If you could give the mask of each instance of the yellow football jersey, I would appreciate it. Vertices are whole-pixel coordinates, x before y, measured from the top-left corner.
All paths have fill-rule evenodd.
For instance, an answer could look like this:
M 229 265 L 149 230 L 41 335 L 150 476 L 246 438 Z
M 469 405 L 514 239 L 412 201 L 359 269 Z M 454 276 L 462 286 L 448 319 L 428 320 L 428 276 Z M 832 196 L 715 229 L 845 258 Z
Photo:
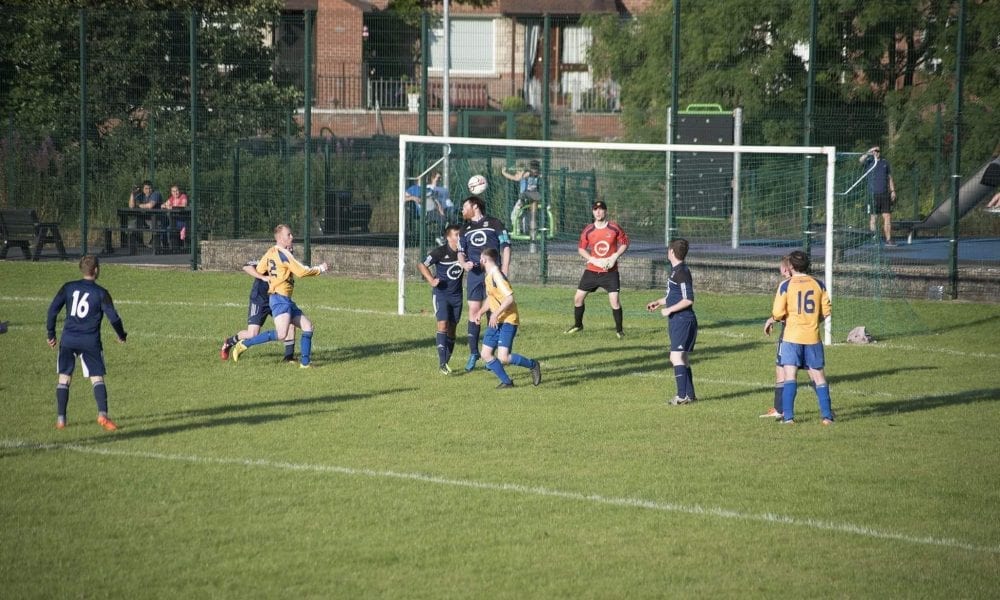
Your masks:
M 291 252 L 277 246 L 272 246 L 258 262 L 256 269 L 258 273 L 270 276 L 268 294 L 279 294 L 290 298 L 294 288 L 295 277 L 307 277 L 321 274 L 319 267 L 307 267 L 295 259 Z
M 823 282 L 805 274 L 797 274 L 779 284 L 772 308 L 772 317 L 777 321 L 786 321 L 782 341 L 802 344 L 814 344 L 820 342 L 820 322 L 831 315 L 831 303 Z
M 497 315 L 497 320 L 498 324 L 508 323 L 514 325 L 519 325 L 519 315 L 517 306 L 515 301 L 501 313 L 498 312 L 502 302 L 507 297 L 513 295 L 513 290 L 508 280 L 499 269 L 495 269 L 492 273 L 487 273 L 485 277 L 486 292 L 488 297 L 490 310 Z

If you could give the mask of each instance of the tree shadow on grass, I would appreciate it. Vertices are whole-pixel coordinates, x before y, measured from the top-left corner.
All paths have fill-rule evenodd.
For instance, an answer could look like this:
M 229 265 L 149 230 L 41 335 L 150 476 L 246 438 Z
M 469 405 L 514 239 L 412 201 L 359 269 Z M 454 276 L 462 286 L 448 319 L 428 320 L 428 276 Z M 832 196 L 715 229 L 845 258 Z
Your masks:
M 837 394 L 837 386 L 851 382 L 858 381 L 874 380 L 881 377 L 895 375 L 907 371 L 925 371 L 936 367 L 905 367 L 899 368 L 877 370 L 841 375 L 827 375 L 831 393 L 834 398 L 834 403 L 836 406 Z M 719 395 L 703 396 L 699 393 L 699 401 L 706 400 L 723 400 L 744 398 L 750 395 L 762 394 L 773 398 L 774 384 L 769 385 L 756 385 Z M 800 370 L 797 380 L 800 394 L 807 388 L 811 388 L 811 383 L 806 370 Z M 697 377 L 694 382 L 697 384 Z
M 181 418 L 191 417 L 192 418 L 273 408 L 289 408 L 310 405 L 321 405 L 367 399 L 379 396 L 405 392 L 415 391 L 416 388 L 398 388 L 366 393 L 349 393 L 316 397 L 274 400 L 246 403 L 226 403 L 192 409 L 185 409 L 148 415 L 142 420 L 151 420 Z
M 989 324 L 996 324 L 997 320 L 997 316 L 989 316 L 974 321 L 970 321 L 937 327 L 929 327 L 927 333 L 933 335 L 939 334 L 948 331 L 971 328 L 977 328 L 982 325 Z
M 342 362 L 350 360 L 363 359 L 389 354 L 406 352 L 419 349 L 434 349 L 434 330 L 430 329 L 427 336 L 415 339 L 360 345 L 347 346 L 314 354 L 314 357 L 320 357 L 323 361 L 336 362 Z
M 553 369 L 544 381 L 560 387 L 592 383 L 596 380 L 646 374 L 669 374 L 669 380 L 673 381 L 673 373 L 668 349 L 664 347 L 646 347 L 646 349 L 655 350 L 657 354 L 648 358 L 637 358 L 633 356 L 581 365 L 577 368 L 569 370 Z M 759 347 L 759 342 L 748 342 L 742 344 L 722 346 L 697 347 L 690 357 L 693 369 L 697 373 L 698 365 L 733 352 L 738 352 Z M 543 362 L 543 371 L 545 361 L 554 358 L 553 356 L 541 356 L 537 359 Z M 599 348 L 592 351 L 607 356 L 607 352 Z M 567 355 L 555 355 L 561 359 Z M 697 374 L 694 382 L 697 384 Z
M 975 404 L 989 402 L 1000 402 L 1000 388 L 984 388 L 986 389 L 971 390 L 945 395 L 925 396 L 900 400 L 887 400 L 843 411 L 844 414 L 854 418 L 895 416 L 901 414 L 935 409 L 950 406 Z
M 377 392 L 334 395 L 308 398 L 268 401 L 245 404 L 227 404 L 192 410 L 185 410 L 129 420 L 119 424 L 123 427 L 113 435 L 106 434 L 79 441 L 84 442 L 104 443 L 155 437 L 200 429 L 233 426 L 254 426 L 268 424 L 287 419 L 333 412 L 332 404 L 373 398 L 389 394 L 417 391 L 415 388 L 397 388 Z M 279 413 L 253 414 L 240 414 L 263 409 L 278 408 L 291 409 L 295 407 L 315 405 L 313 410 L 291 410 Z M 143 427 L 142 423 L 149 421 L 165 423 Z

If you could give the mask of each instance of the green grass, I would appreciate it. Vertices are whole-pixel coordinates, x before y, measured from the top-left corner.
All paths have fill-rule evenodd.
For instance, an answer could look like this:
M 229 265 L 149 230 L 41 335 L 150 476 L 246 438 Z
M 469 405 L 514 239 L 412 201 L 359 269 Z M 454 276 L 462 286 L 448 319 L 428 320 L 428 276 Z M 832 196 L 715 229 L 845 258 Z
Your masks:
M 0 262 L 0 319 L 11 321 L 11 331 L 0 338 L 0 393 L 5 411 L 0 442 L 0 589 L 4 598 L 105 597 L 505 597 L 994 597 L 1000 583 L 1000 380 L 997 376 L 1000 305 L 911 303 L 926 332 L 865 346 L 834 345 L 826 351 L 837 425 L 822 428 L 812 390 L 801 387 L 794 428 L 756 418 L 771 402 L 774 342 L 760 334 L 770 297 L 698 295 L 701 328 L 693 363 L 699 403 L 681 408 L 664 405 L 674 392 L 662 321 L 639 310 L 657 292 L 625 291 L 627 339 L 615 340 L 605 297 L 591 296 L 584 333 L 566 337 L 572 289 L 516 286 L 523 321 L 515 350 L 542 360 L 545 382 L 534 389 L 525 370 L 510 369 L 519 387 L 500 393 L 486 371 L 448 377 L 438 374 L 430 314 L 396 316 L 393 284 L 322 277 L 300 282 L 295 298 L 316 323 L 314 370 L 304 372 L 282 363 L 279 344 L 252 349 L 238 365 L 218 360 L 218 342 L 243 324 L 249 279 L 243 274 L 156 271 L 107 264 L 100 281 L 112 291 L 130 334 L 127 346 L 117 345 L 104 325 L 111 412 L 122 430 L 108 435 L 97 426 L 91 388 L 78 372 L 72 388 L 67 430 L 54 430 L 55 353 L 45 345 L 45 310 L 58 285 L 77 276 L 73 264 Z M 413 284 L 407 305 L 419 306 L 427 290 Z M 460 340 L 452 364 L 459 372 L 467 354 Z

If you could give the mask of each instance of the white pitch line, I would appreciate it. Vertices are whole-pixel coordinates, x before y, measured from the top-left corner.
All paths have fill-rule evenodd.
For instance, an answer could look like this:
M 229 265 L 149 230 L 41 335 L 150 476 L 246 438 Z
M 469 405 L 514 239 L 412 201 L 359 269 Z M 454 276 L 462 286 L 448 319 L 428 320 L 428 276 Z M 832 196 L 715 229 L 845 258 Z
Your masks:
M 1000 545 L 985 546 L 953 538 L 913 535 L 873 528 L 867 526 L 768 513 L 753 513 L 721 508 L 644 499 L 565 491 L 539 486 L 530 486 L 513 483 L 500 483 L 450 478 L 424 474 L 329 465 L 295 463 L 247 458 L 204 457 L 196 455 L 170 454 L 142 451 L 129 451 L 103 447 L 92 447 L 73 444 L 38 443 L 21 440 L 3 439 L 0 443 L 0 447 L 8 449 L 59 450 L 102 456 L 224 466 L 238 466 L 300 472 L 410 481 L 437 485 L 551 498 L 626 508 L 638 508 L 656 511 L 797 527 L 855 535 L 874 539 L 958 549 L 980 553 L 1000 555 Z

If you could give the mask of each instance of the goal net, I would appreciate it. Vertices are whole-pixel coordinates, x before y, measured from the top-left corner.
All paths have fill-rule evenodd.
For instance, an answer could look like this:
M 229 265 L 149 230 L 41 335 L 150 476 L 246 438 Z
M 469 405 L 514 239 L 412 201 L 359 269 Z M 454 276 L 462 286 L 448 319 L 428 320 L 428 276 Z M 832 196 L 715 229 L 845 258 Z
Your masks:
M 832 147 L 776 147 L 560 142 L 404 136 L 399 141 L 398 206 L 398 313 L 426 309 L 428 294 L 415 266 L 439 243 L 444 225 L 461 221 L 461 204 L 469 194 L 465 183 L 474 175 L 485 176 L 489 187 L 482 194 L 487 214 L 503 220 L 512 238 L 512 280 L 521 283 L 574 287 L 584 267 L 576 249 L 581 231 L 592 219 L 592 202 L 606 201 L 610 219 L 620 224 L 630 237 L 629 250 L 619 264 L 623 288 L 664 289 L 669 271 L 664 248 L 670 239 L 683 237 L 691 243 L 688 260 L 699 292 L 773 294 L 780 279 L 778 267 L 781 256 L 799 248 L 811 256 L 813 274 L 823 279 L 836 302 L 833 320 L 826 323 L 825 342 L 844 339 L 850 329 L 860 324 L 878 333 L 884 316 L 873 313 L 872 299 L 891 289 L 891 275 L 868 231 L 863 187 L 837 175 L 838 163 L 848 164 Z M 538 189 L 534 196 L 501 173 L 528 171 L 534 165 L 538 170 Z M 765 299 L 757 312 L 762 322 L 771 303 Z M 841 289 L 858 298 L 840 303 Z M 431 195 L 445 208 L 442 216 Z M 859 174 L 848 169 L 848 179 Z

